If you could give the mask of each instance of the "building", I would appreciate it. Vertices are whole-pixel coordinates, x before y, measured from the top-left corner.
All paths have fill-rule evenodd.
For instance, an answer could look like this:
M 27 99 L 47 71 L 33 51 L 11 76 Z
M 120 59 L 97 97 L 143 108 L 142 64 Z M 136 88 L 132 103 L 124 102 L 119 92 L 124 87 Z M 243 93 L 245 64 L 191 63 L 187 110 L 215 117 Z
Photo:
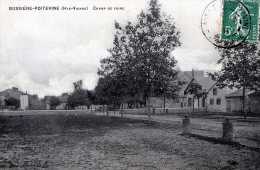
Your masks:
M 29 102 L 28 95 L 26 94 L 21 94 L 20 97 L 20 109 L 23 110 L 27 110 L 29 106 Z
M 0 93 L 1 107 L 5 107 L 5 104 L 4 99 L 9 99 L 7 98 L 12 97 L 20 101 L 20 108 L 16 108 L 16 109 L 27 110 L 39 110 L 44 109 L 44 103 L 40 100 L 38 99 L 37 95 L 30 95 L 26 93 L 28 92 L 23 92 L 19 90 L 15 87 L 10 88 L 12 89 L 7 89 L 1 92 Z
M 46 110 L 51 110 L 51 102 L 50 101 L 51 97 L 49 96 L 48 96 L 45 102 L 46 102 Z
M 14 87 L 10 88 L 12 89 L 7 89 L 1 92 L 0 91 L 0 96 L 4 96 L 5 98 L 12 97 L 17 98 L 15 99 L 20 100 L 20 95 L 27 94 L 23 92 L 18 90 L 18 88 Z
M 56 110 L 67 110 L 68 109 L 67 104 L 67 102 L 69 95 L 68 93 L 65 93 L 60 96 L 58 96 L 58 97 L 60 101 L 60 106 L 59 104 L 56 108 Z
M 227 95 L 226 96 L 226 108 L 227 112 L 237 112 L 242 110 L 243 104 L 243 89 L 240 89 L 236 91 Z M 245 89 L 245 109 L 248 110 L 249 95 L 252 93 L 254 93 L 254 91 L 247 89 Z M 252 98 L 251 104 L 251 106 L 253 109 L 252 104 L 253 106 L 255 96 L 253 95 L 251 95 L 251 100 Z
M 222 89 L 220 89 L 215 86 L 216 82 L 211 79 L 211 78 L 204 75 L 204 71 L 203 70 L 193 71 L 180 71 L 178 75 L 178 79 L 185 82 L 185 83 L 180 90 L 178 99 L 165 99 L 165 106 L 169 108 L 192 108 L 193 106 L 193 94 L 187 94 L 187 91 L 191 83 L 196 83 L 202 86 L 202 88 L 206 93 L 207 91 L 207 97 L 205 98 L 194 99 L 194 108 L 205 108 L 205 111 L 212 112 L 226 112 L 226 100 L 225 98 L 226 94 L 230 93 L 230 89 L 226 88 Z M 151 105 L 156 108 L 162 108 L 164 105 L 164 98 L 153 97 L 152 99 L 151 97 Z

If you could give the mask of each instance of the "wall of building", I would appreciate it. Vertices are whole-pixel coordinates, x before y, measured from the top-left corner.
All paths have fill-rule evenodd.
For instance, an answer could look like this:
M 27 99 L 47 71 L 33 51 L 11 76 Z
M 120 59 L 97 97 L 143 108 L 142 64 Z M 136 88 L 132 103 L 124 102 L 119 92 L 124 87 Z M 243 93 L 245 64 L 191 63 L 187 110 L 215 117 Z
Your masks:
M 217 87 L 217 94 L 213 94 L 213 89 L 215 89 L 214 87 L 208 94 L 206 105 L 208 113 L 209 112 L 226 112 L 227 110 L 226 105 L 226 101 L 225 97 L 226 93 L 226 89 L 218 89 Z M 220 104 L 219 102 L 220 100 Z
M 67 103 L 62 103 L 56 107 L 56 110 L 66 110 L 67 108 Z
M 228 89 L 224 88 L 224 89 L 212 88 L 209 92 L 207 97 L 204 102 L 202 98 L 198 99 L 195 98 L 194 101 L 194 108 L 203 108 L 207 109 L 208 112 L 226 112 L 227 110 L 226 105 L 226 101 L 225 96 L 227 92 L 225 91 Z M 192 94 L 188 94 L 185 96 L 181 97 L 177 100 L 170 99 L 166 99 L 166 108 L 192 108 L 193 106 L 193 96 Z M 151 103 L 152 107 L 159 108 L 163 108 L 164 104 L 164 101 L 162 97 L 161 98 L 157 97 L 158 98 L 153 97 L 155 98 L 151 98 Z M 214 89 L 214 92 L 213 94 L 213 90 Z
M 25 110 L 27 110 L 29 105 L 28 95 L 20 95 L 20 109 Z
M 164 108 L 164 98 L 162 97 L 153 97 L 150 102 L 151 106 L 155 108 Z M 181 103 L 179 101 L 181 100 L 177 99 L 179 100 L 170 99 L 166 98 L 165 101 L 165 107 L 168 108 L 179 108 L 181 107 Z
M 193 111 L 193 109 L 191 108 L 167 108 L 167 114 L 183 114 L 192 113 Z M 147 114 L 147 110 L 146 108 L 142 108 L 140 109 L 124 109 L 123 112 L 125 114 L 145 114 L 143 115 Z M 155 114 L 164 114 L 164 109 L 160 108 L 151 108 L 151 110 L 150 110 L 152 115 Z M 196 113 L 204 113 L 206 112 L 206 108 L 195 108 L 194 111 Z

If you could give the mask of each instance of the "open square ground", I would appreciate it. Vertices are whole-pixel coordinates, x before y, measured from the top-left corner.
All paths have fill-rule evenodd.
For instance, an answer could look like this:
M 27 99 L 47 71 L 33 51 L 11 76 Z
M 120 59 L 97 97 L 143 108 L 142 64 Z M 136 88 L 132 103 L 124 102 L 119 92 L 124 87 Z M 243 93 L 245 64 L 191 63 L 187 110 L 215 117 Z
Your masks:
M 237 143 L 233 145 L 212 140 L 214 138 L 207 135 L 207 133 L 200 133 L 201 127 L 197 124 L 191 125 L 195 128 L 194 135 L 182 135 L 182 123 L 177 121 L 169 122 L 170 118 L 166 121 L 154 121 L 149 125 L 146 120 L 116 117 L 112 116 L 97 115 L 69 114 L 56 114 L 54 115 L 32 115 L 0 116 L 1 129 L 0 132 L 0 169 L 114 169 L 130 169 L 134 170 L 143 169 L 241 169 L 260 169 L 260 149 L 256 146 L 247 146 Z M 255 140 L 259 143 L 259 136 L 253 132 L 251 136 L 255 136 Z M 213 130 L 209 127 L 208 131 Z M 253 124 L 259 127 L 259 124 Z

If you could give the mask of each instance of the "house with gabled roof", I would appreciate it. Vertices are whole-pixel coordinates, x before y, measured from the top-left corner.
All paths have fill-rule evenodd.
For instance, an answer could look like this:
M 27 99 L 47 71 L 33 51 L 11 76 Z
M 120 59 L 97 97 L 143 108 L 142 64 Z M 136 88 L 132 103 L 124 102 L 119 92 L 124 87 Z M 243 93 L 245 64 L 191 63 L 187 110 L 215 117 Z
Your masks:
M 44 109 L 43 104 L 38 98 L 37 95 L 30 95 L 26 93 L 28 92 L 23 92 L 19 90 L 15 87 L 10 88 L 12 89 L 7 89 L 1 92 L 0 93 L 0 97 L 1 103 L 3 106 L 5 105 L 4 100 L 5 99 L 12 97 L 20 101 L 20 108 L 18 109 L 25 110 L 39 110 Z
M 28 108 L 28 95 L 25 93 L 19 90 L 17 89 L 19 88 L 13 87 L 11 89 L 7 89 L 1 92 L 0 93 L 1 100 L 2 106 L 3 108 L 5 105 L 5 104 L 4 100 L 12 97 L 13 98 L 14 98 L 20 101 L 20 108 L 17 108 L 15 109 L 19 109 L 26 110 L 24 109 Z
M 17 89 L 19 88 L 13 87 L 11 89 L 7 89 L 1 92 L 0 91 L 0 96 L 4 96 L 5 98 L 12 97 L 17 98 L 15 99 L 20 100 L 20 95 L 22 95 L 27 94 L 21 91 Z
M 243 99 L 243 89 L 238 89 L 238 90 L 234 92 L 227 95 L 226 96 L 227 112 L 234 112 L 241 111 L 242 109 L 243 103 L 242 105 Z M 253 93 L 254 93 L 254 91 L 247 89 L 245 89 L 245 109 L 247 110 L 249 109 L 248 104 L 249 106 L 249 95 Z M 251 98 L 255 97 L 253 96 L 253 94 Z
M 197 99 L 194 100 L 194 107 L 197 108 L 205 108 L 205 111 L 212 112 L 226 112 L 226 106 L 225 95 L 229 92 L 228 88 L 219 89 L 216 85 L 216 81 L 212 81 L 211 77 L 204 76 L 204 75 L 204 71 L 198 71 L 203 73 L 197 75 L 195 70 L 192 76 L 193 76 L 189 83 L 186 87 L 184 91 L 183 97 L 187 102 L 187 107 L 192 107 L 193 103 L 193 94 L 187 94 L 187 91 L 191 83 L 196 83 L 202 86 L 202 90 L 207 94 L 205 98 L 201 98 Z
M 181 90 L 180 90 L 178 99 L 172 100 L 174 99 L 167 99 L 165 100 L 166 104 L 166 107 L 171 108 L 192 108 L 193 106 L 193 94 L 187 94 L 187 91 L 191 83 L 196 83 L 202 86 L 202 88 L 206 93 L 207 91 L 207 97 L 205 98 L 194 99 L 194 108 L 205 108 L 205 111 L 212 112 L 226 112 L 226 102 L 225 98 L 226 94 L 230 93 L 230 89 L 226 88 L 220 89 L 216 86 L 216 81 L 213 81 L 210 77 L 204 76 L 204 70 L 200 70 L 196 71 L 192 70 L 193 71 L 180 71 L 178 74 L 178 79 L 187 83 L 183 85 Z M 164 103 L 163 98 L 157 98 L 153 97 L 155 98 L 151 98 L 151 105 L 156 108 L 157 107 L 163 107 Z

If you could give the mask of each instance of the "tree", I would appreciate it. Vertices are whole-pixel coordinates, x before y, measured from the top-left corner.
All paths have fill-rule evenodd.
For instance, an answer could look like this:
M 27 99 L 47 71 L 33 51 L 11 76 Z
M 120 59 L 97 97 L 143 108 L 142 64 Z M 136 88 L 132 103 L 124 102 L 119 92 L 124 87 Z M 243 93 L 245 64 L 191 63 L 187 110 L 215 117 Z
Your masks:
M 82 80 L 80 80 L 78 81 L 73 83 L 74 87 L 74 92 L 70 94 L 67 101 L 67 105 L 72 108 L 79 107 L 77 106 L 82 107 L 85 106 L 83 105 L 90 106 L 91 103 L 89 97 L 89 91 L 85 89 L 83 89 L 83 84 Z
M 97 95 L 97 100 L 100 104 L 105 105 L 106 103 L 108 107 L 111 104 L 113 104 L 114 111 L 117 105 L 121 105 L 119 103 L 120 92 L 117 85 L 117 82 L 112 78 L 108 75 L 99 78 L 97 85 L 95 88 L 95 91 Z
M 157 0 L 151 0 L 149 4 L 149 9 L 146 14 L 143 10 L 138 17 L 137 24 L 133 25 L 129 21 L 124 28 L 120 26 L 118 22 L 115 22 L 115 26 L 117 31 L 117 35 L 118 39 L 114 41 L 119 42 L 116 48 L 112 50 L 114 56 L 113 61 L 118 57 L 118 65 L 115 64 L 109 65 L 108 64 L 113 63 L 110 59 L 106 59 L 108 67 L 107 73 L 111 73 L 116 69 L 115 75 L 118 75 L 120 83 L 126 82 L 126 85 L 122 85 L 123 89 L 129 90 L 138 93 L 142 93 L 147 102 L 148 110 L 148 121 L 151 122 L 150 105 L 150 99 L 151 95 L 156 95 L 155 90 L 161 88 L 163 83 L 165 88 L 169 86 L 171 81 L 176 79 L 178 73 L 175 69 L 176 61 L 173 56 L 169 55 L 175 47 L 180 45 L 179 38 L 179 31 L 177 31 L 171 17 L 161 13 L 161 5 L 157 4 Z M 128 80 L 123 81 L 124 77 Z
M 213 73 L 208 73 L 212 78 L 213 80 L 217 81 L 216 87 L 223 88 L 225 87 L 243 89 L 242 106 L 242 111 L 244 114 L 244 118 L 246 118 L 245 105 L 245 89 L 259 89 L 260 85 L 260 61 L 258 45 L 257 43 L 247 42 L 242 42 L 240 45 L 230 49 L 218 48 L 221 55 L 221 59 L 217 63 L 222 63 L 222 67 L 221 71 Z M 224 42 L 228 44 L 233 42 Z
M 13 97 L 9 97 L 5 99 L 4 99 L 6 107 L 7 106 L 15 106 L 17 110 L 20 106 L 20 100 L 17 99 Z
M 98 104 L 103 105 L 107 104 L 108 93 L 106 92 L 107 86 L 106 88 L 107 82 L 105 81 L 107 81 L 105 77 L 100 77 L 94 90 L 96 93 L 96 101 Z
M 162 88 L 158 88 L 154 90 L 154 94 L 155 96 L 159 96 L 163 94 L 164 104 L 163 109 L 164 107 L 164 113 L 166 113 L 165 105 L 166 101 L 166 97 L 168 99 L 177 99 L 179 94 L 179 92 L 181 89 L 183 84 L 187 83 L 183 81 L 181 81 L 178 79 L 174 80 L 176 81 L 169 81 L 171 82 L 167 85 L 164 85 L 160 87 Z
M 130 85 L 131 72 L 129 69 L 130 64 L 131 56 L 127 54 L 129 49 L 128 48 L 126 42 L 126 36 L 122 30 L 116 32 L 115 37 L 113 43 L 113 47 L 108 49 L 108 50 L 111 55 L 108 57 L 101 60 L 101 69 L 98 70 L 98 74 L 103 77 L 104 77 L 107 84 L 111 84 L 106 89 L 108 93 L 104 95 L 108 97 L 113 99 L 114 106 L 114 110 L 118 99 L 121 101 L 121 116 L 123 116 L 123 105 L 124 97 L 129 94 L 131 90 L 130 88 L 131 84 Z M 118 27 L 117 22 L 115 22 L 115 27 L 117 28 Z
M 81 80 L 79 80 L 73 83 L 74 87 L 74 92 L 77 91 L 79 91 L 83 89 L 83 81 Z
M 58 97 L 54 96 L 50 96 L 50 105 L 52 109 L 56 108 L 60 103 L 60 101 Z
M 194 101 L 196 97 L 198 100 L 198 102 L 200 98 L 206 98 L 207 94 L 207 93 L 203 88 L 202 90 L 202 86 L 200 84 L 196 83 L 191 83 L 188 88 L 186 92 L 188 94 L 193 94 L 193 115 L 194 113 Z

